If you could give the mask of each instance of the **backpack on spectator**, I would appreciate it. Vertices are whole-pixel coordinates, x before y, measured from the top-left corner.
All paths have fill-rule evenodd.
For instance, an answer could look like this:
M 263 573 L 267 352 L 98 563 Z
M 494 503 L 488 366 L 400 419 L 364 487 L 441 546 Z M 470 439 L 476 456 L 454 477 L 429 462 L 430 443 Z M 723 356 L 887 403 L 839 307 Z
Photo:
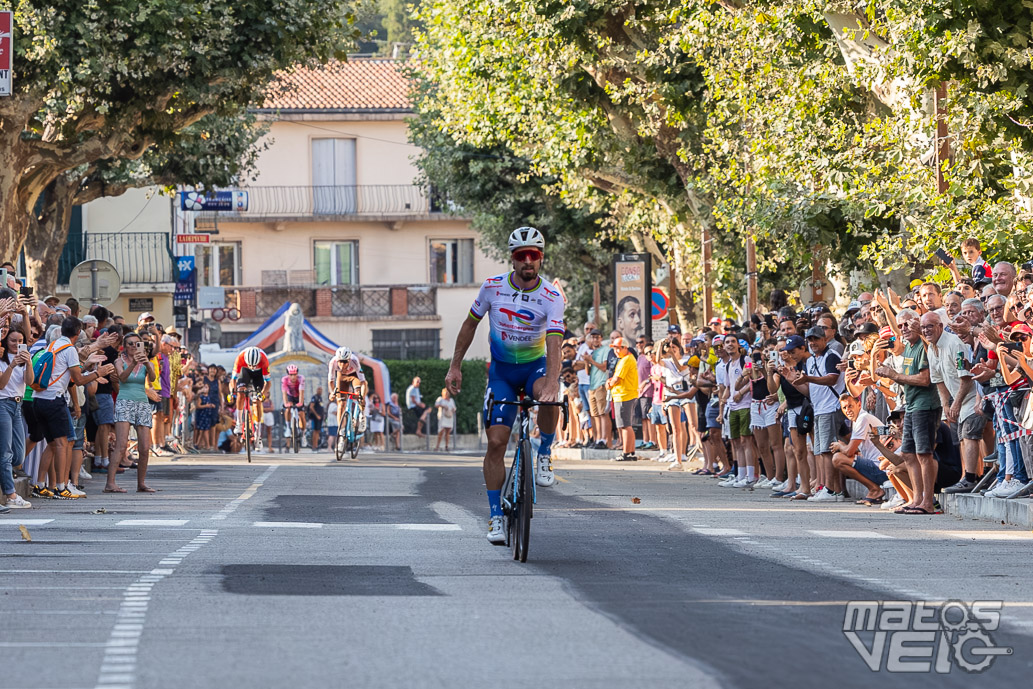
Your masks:
M 71 343 L 62 346 L 55 350 L 53 349 L 54 343 L 51 343 L 38 357 L 33 364 L 34 380 L 30 387 L 36 392 L 41 392 L 47 390 L 50 384 L 56 355 L 73 346 Z

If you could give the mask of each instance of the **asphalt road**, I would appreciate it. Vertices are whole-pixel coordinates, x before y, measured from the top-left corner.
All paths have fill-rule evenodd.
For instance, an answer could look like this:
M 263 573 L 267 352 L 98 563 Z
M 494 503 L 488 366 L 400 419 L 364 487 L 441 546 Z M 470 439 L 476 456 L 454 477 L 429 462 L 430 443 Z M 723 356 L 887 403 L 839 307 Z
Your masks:
M 154 495 L 101 495 L 101 478 L 88 483 L 88 500 L 39 502 L 36 509 L 0 516 L 0 686 L 6 689 L 104 687 L 481 687 L 491 683 L 522 687 L 872 687 L 1025 686 L 1033 666 L 1033 590 L 1028 573 L 1032 533 L 1009 527 L 948 517 L 898 516 L 851 504 L 803 505 L 716 487 L 714 480 L 663 472 L 656 464 L 557 463 L 560 484 L 539 493 L 528 563 L 514 563 L 508 549 L 490 546 L 484 537 L 487 512 L 478 458 L 419 455 L 360 455 L 359 461 L 336 463 L 326 455 L 269 456 L 250 466 L 238 458 L 210 457 L 156 461 L 148 482 L 162 491 Z M 949 664 L 947 674 L 871 672 L 842 633 L 847 601 L 1003 600 L 1005 622 L 991 635 L 996 645 L 1014 649 L 978 675 Z

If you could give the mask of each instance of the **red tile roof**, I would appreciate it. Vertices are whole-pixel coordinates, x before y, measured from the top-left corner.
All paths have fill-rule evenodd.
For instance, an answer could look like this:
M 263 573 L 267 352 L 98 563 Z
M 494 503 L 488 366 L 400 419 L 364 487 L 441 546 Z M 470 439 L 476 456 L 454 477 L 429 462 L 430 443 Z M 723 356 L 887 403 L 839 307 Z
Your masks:
M 319 68 L 299 68 L 283 73 L 273 85 L 260 110 L 358 112 L 411 112 L 411 105 L 408 95 L 408 82 L 403 73 L 404 62 L 389 59 L 353 58 L 345 62 L 333 61 Z

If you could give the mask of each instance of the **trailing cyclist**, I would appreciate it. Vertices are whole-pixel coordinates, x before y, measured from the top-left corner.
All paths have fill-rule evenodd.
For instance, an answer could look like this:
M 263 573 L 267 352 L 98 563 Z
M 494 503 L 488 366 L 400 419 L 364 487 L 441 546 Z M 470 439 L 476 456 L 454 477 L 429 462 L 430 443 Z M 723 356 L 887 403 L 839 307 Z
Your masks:
M 305 383 L 304 376 L 299 374 L 297 365 L 291 364 L 286 367 L 286 375 L 281 378 L 281 390 L 283 397 L 283 414 L 285 433 L 285 437 L 290 437 L 290 409 L 293 407 L 297 409 L 301 431 L 301 447 L 307 447 L 307 441 L 304 431 L 306 427 L 305 412 L 305 406 L 302 402 L 305 397 Z
M 252 346 L 245 349 L 236 356 L 231 377 L 231 389 L 236 396 L 236 428 L 235 433 L 239 436 L 244 435 L 243 417 L 242 413 L 249 388 L 257 391 L 263 400 L 268 397 L 271 387 L 271 378 L 268 359 L 265 353 L 260 348 Z M 256 423 L 261 423 L 262 417 L 262 404 L 252 405 L 252 413 Z M 244 387 L 243 394 L 236 394 L 239 387 Z
M 366 431 L 365 401 L 367 390 L 367 383 L 358 358 L 347 346 L 340 346 L 328 366 L 328 388 L 331 400 L 338 399 L 337 416 L 339 433 L 337 442 L 343 450 L 347 443 L 347 432 L 342 422 L 348 406 L 344 393 L 350 393 L 357 394 L 356 402 L 360 411 L 357 421 L 357 433 L 360 437 Z
M 458 335 L 446 382 L 453 395 L 460 392 L 462 377 L 460 366 L 482 318 L 488 314 L 491 358 L 485 399 L 515 401 L 521 391 L 542 402 L 557 402 L 559 397 L 560 345 L 565 331 L 563 297 L 539 276 L 544 256 L 544 238 L 536 228 L 521 226 L 510 235 L 508 245 L 514 270 L 485 280 Z M 517 410 L 514 406 L 496 406 L 489 420 L 487 403 L 484 410 L 488 442 L 483 468 L 490 509 L 488 540 L 497 546 L 506 543 L 502 520 L 501 490 L 506 474 L 504 456 Z M 541 407 L 537 419 L 541 440 L 538 455 L 536 481 L 539 486 L 552 486 L 555 482 L 551 461 L 551 446 L 554 440 L 559 411 L 557 407 Z

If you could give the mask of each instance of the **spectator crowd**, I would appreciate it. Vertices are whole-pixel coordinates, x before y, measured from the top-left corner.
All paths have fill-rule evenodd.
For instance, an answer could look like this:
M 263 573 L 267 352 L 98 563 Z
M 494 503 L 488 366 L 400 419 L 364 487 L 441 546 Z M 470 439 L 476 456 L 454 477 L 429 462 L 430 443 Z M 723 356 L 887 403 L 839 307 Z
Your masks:
M 595 323 L 586 323 L 583 336 L 563 341 L 561 384 L 576 423 L 568 424 L 558 446 L 618 450 L 616 461 L 637 461 L 636 450 L 660 450 L 656 460 L 668 463 L 670 471 L 687 471 L 690 460 L 701 464 L 693 473 L 717 478 L 719 486 L 748 490 L 769 489 L 772 498 L 815 502 L 855 501 L 904 514 L 934 514 L 940 509 L 936 493 L 970 493 L 1009 499 L 1029 496 L 1033 485 L 1033 406 L 1029 394 L 1033 371 L 1033 264 L 986 263 L 978 240 L 969 238 L 961 244 L 962 265 L 943 251 L 941 258 L 951 277 L 946 283 L 916 279 L 902 296 L 889 288 L 857 294 L 838 316 L 823 301 L 798 309 L 788 305 L 784 291 L 772 292 L 770 311 L 758 311 L 743 322 L 717 318 L 687 334 L 675 323 L 660 343 L 640 335 L 634 344 L 614 330 L 605 341 Z M 864 486 L 864 495 L 847 495 L 848 478 Z

